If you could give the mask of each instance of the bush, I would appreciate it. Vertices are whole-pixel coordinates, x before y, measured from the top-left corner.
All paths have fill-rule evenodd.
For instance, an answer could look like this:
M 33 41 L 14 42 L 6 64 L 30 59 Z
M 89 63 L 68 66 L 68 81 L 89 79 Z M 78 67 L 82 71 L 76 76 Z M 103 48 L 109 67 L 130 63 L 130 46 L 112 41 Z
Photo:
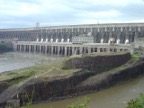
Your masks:
M 6 43 L 0 42 L 0 53 L 10 51 L 12 51 L 12 46 L 8 45 L 8 43 Z
M 129 105 L 125 108 L 144 108 L 144 94 L 140 94 L 140 97 L 135 99 L 136 100 L 132 100 L 127 104 Z
M 79 101 L 73 104 L 68 106 L 67 108 L 88 108 L 88 105 L 87 105 L 89 101 L 89 100 L 86 96 L 85 98 L 81 100 L 77 100 Z

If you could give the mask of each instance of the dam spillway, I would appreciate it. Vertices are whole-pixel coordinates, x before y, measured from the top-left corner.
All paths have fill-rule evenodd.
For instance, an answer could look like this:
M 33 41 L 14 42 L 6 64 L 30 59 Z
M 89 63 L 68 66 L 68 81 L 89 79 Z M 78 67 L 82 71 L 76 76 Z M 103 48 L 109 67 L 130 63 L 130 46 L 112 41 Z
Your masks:
M 78 54 L 82 54 L 94 52 L 108 52 L 129 51 L 134 48 L 137 44 L 137 47 L 141 46 L 142 42 L 138 42 L 142 40 L 143 39 L 138 39 L 144 37 L 144 23 L 119 23 L 115 24 L 95 24 L 75 25 L 55 26 L 43 27 L 23 28 L 2 29 L 0 29 L 0 40 L 8 40 L 12 41 L 15 40 L 18 42 L 14 42 L 14 48 L 16 51 L 35 52 L 43 53 L 48 54 L 67 55 Z M 111 39 L 114 39 L 114 44 L 116 45 L 110 45 Z

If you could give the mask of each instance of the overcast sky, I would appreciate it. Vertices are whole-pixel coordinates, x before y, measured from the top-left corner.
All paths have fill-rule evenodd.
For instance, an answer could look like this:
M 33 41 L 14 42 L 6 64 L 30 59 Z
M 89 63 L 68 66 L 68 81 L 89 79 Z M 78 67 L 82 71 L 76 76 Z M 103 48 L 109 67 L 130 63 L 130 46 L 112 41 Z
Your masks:
M 98 24 L 105 23 L 113 23 L 140 22 L 144 22 L 144 0 L 0 0 L 0 28 L 11 28 L 28 27 L 32 27 L 36 26 L 36 22 L 39 22 L 41 27 L 42 26 L 65 25 L 86 24 L 95 24 L 100 23 Z

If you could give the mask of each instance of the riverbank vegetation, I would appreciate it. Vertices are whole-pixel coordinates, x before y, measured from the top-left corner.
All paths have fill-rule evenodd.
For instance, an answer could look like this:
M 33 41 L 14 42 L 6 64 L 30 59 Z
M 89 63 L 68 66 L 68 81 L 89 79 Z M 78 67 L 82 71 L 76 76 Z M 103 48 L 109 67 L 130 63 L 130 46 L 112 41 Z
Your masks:
M 44 80 L 51 79 L 49 78 L 56 77 L 65 77 L 71 75 L 73 74 L 71 73 L 77 72 L 75 71 L 80 69 L 75 69 L 65 70 L 61 69 L 63 62 L 63 60 L 66 58 L 63 58 L 53 61 L 48 62 L 50 63 L 42 64 L 26 68 L 14 70 L 13 71 L 9 71 L 1 73 L 0 74 L 0 82 L 6 82 L 10 83 L 10 85 L 14 84 L 18 84 L 20 82 L 24 82 L 24 80 L 27 81 L 31 79 Z
M 67 106 L 67 108 L 89 108 L 88 105 L 88 104 L 90 101 L 90 99 L 86 97 L 82 99 L 77 101 L 77 102 Z
M 132 99 L 129 103 L 128 101 L 128 106 L 125 108 L 144 108 L 144 94 L 140 94 L 140 96 L 138 98 L 134 99 Z
M 5 42 L 0 42 L 0 53 L 11 51 L 13 50 L 12 45 L 11 43 Z

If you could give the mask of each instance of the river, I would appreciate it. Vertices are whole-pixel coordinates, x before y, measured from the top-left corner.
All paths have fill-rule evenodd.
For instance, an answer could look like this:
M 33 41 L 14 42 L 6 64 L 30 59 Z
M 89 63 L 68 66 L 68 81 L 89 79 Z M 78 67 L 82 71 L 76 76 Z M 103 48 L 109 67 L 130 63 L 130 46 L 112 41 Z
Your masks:
M 140 93 L 144 93 L 144 76 L 142 76 L 137 78 L 119 85 L 117 85 L 108 89 L 103 90 L 95 93 L 91 93 L 83 96 L 81 96 L 74 98 L 66 99 L 54 102 L 48 103 L 41 103 L 32 105 L 32 108 L 66 108 L 66 106 L 73 103 L 73 102 L 77 102 L 78 99 L 81 99 L 85 97 L 85 96 L 89 98 L 90 100 L 89 105 L 88 103 L 89 108 L 125 108 L 127 104 L 128 101 L 135 98 L 139 96 Z M 21 53 L 11 52 L 11 53 L 0 54 L 0 72 L 27 67 L 39 64 L 47 63 L 48 61 L 53 60 L 59 59 L 61 57 L 55 57 L 38 54 Z
M 41 54 L 26 53 L 12 52 L 7 52 L 9 53 L 0 54 L 0 72 L 9 71 L 16 69 L 19 69 L 32 66 L 40 64 L 42 64 L 50 62 L 52 60 L 60 59 L 60 57 L 58 56 L 53 56 Z
M 90 100 L 89 105 L 88 103 L 89 108 L 125 108 L 127 106 L 127 102 L 138 97 L 140 93 L 144 93 L 144 76 L 142 76 L 135 79 L 124 83 L 110 88 L 108 89 L 103 90 L 95 93 L 91 93 L 83 96 L 81 96 L 74 98 L 66 99 L 54 102 L 48 103 L 44 103 L 36 104 L 32 105 L 32 108 L 66 108 L 66 106 L 73 103 L 78 101 L 78 99 L 83 99 L 84 97 L 88 97 Z

